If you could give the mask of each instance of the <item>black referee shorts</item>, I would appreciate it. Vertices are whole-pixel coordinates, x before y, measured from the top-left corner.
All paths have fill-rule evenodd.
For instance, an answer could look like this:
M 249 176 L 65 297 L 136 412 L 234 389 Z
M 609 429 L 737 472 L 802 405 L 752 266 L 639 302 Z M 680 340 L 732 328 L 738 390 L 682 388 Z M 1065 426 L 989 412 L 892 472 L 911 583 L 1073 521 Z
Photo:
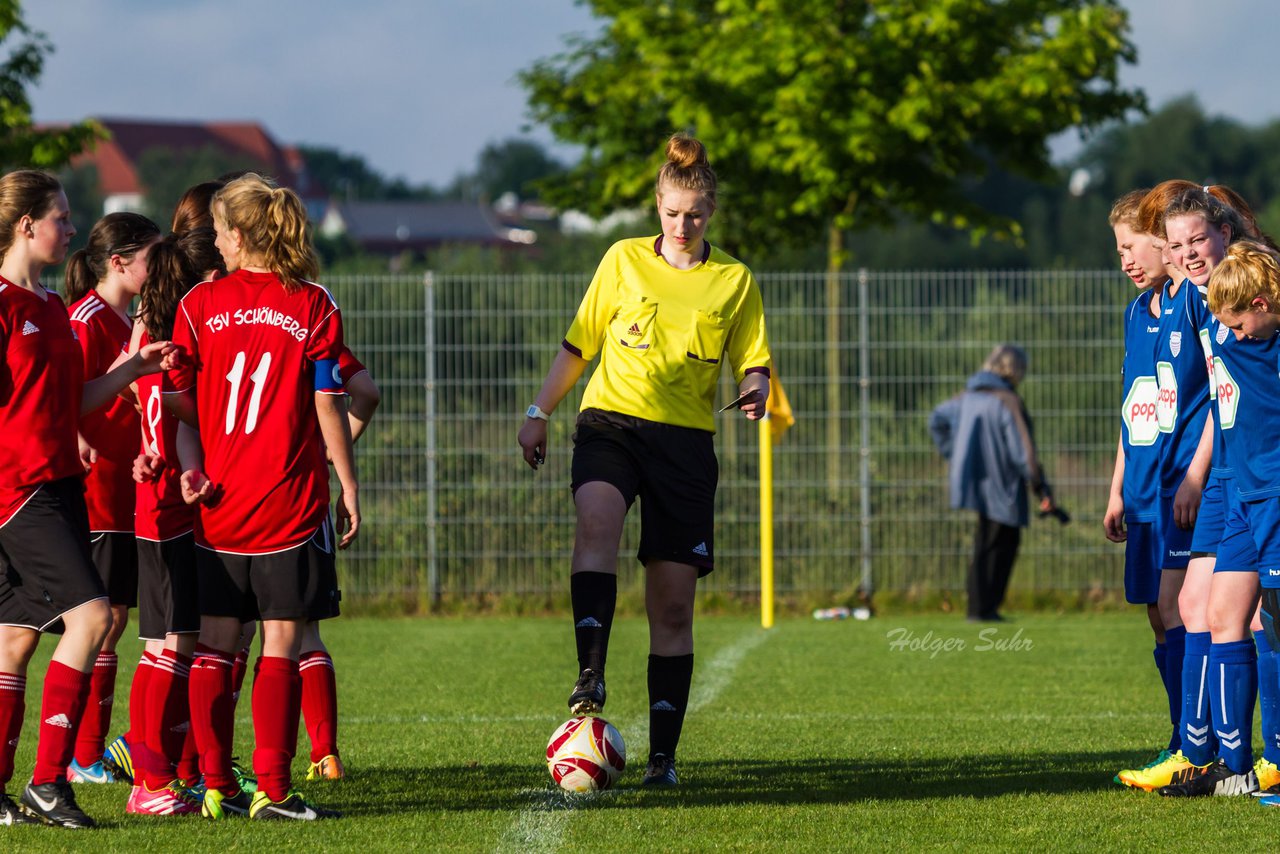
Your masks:
M 607 482 L 619 490 L 629 506 L 639 497 L 641 508 L 641 539 L 637 557 L 643 565 L 655 559 L 695 566 L 702 577 L 714 569 L 714 503 L 719 471 L 711 432 L 698 429 L 669 425 L 597 409 L 588 409 L 579 414 L 573 439 L 572 486 L 575 493 L 584 484 L 595 481 Z
M 89 525 L 82 478 L 72 477 L 49 482 L 41 486 L 0 530 L 0 558 L 4 559 L 0 578 L 0 624 L 61 633 L 63 614 L 92 600 L 106 598 L 107 593 L 92 560 L 89 542 Z

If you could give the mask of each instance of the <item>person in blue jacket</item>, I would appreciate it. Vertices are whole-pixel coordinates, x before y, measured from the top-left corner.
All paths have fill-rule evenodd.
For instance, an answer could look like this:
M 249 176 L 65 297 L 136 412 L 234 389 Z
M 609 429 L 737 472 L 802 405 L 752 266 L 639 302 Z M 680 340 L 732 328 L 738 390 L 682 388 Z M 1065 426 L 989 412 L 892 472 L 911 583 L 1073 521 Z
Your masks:
M 1010 344 L 1000 344 L 989 354 L 979 371 L 969 378 L 965 391 L 935 408 L 928 424 L 933 441 L 950 464 L 950 503 L 953 508 L 977 511 L 978 519 L 973 556 L 967 579 L 967 614 L 970 621 L 1001 621 L 999 609 L 1004 599 L 1021 538 L 1021 529 L 1029 523 L 1028 489 L 1039 497 L 1041 514 L 1055 510 L 1052 492 L 1040 464 L 1026 407 L 1016 391 L 1028 370 L 1025 350 Z

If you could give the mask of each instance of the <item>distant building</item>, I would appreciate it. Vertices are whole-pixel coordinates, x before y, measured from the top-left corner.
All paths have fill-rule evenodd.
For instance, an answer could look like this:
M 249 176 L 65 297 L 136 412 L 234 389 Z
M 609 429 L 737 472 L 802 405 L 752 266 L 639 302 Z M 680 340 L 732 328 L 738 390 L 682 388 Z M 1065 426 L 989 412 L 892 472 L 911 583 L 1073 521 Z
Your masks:
M 72 167 L 91 165 L 96 168 L 104 201 L 104 213 L 141 209 L 147 189 L 141 183 L 138 172 L 139 159 L 149 150 L 160 149 L 175 152 L 192 152 L 211 148 L 227 156 L 230 161 L 244 164 L 243 168 L 255 169 L 298 192 L 315 219 L 324 212 L 325 191 L 309 182 L 304 159 L 295 147 L 279 145 L 261 125 L 251 122 L 218 122 L 196 123 L 106 118 L 98 118 L 110 134 L 110 139 L 99 143 L 94 150 L 73 159 Z
M 317 227 L 320 233 L 329 237 L 344 235 L 366 251 L 377 254 L 419 253 L 446 244 L 464 244 L 509 247 L 533 242 L 533 232 L 523 229 L 508 228 L 498 223 L 487 209 L 473 202 L 447 201 L 422 202 L 414 201 L 333 201 Z

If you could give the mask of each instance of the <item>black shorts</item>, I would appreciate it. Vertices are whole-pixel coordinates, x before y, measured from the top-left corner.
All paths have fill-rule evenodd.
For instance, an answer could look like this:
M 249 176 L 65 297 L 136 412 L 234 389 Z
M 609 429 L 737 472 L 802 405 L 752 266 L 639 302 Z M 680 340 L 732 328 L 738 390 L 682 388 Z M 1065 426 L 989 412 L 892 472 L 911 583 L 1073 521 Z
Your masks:
M 243 622 L 258 620 L 320 620 L 339 616 L 340 592 L 337 585 L 334 532 L 328 518 L 307 542 L 291 549 L 265 554 L 246 555 L 215 551 L 197 546 L 196 551 L 199 609 L 202 616 L 235 618 Z
M 585 483 L 596 481 L 608 482 L 619 490 L 630 507 L 638 496 L 641 501 L 641 539 L 637 557 L 642 564 L 654 560 L 671 561 L 694 566 L 702 577 L 714 569 L 714 505 L 718 474 L 712 433 L 698 429 L 669 425 L 596 409 L 586 409 L 579 415 L 573 439 L 572 486 L 575 493 Z
M 93 562 L 89 544 L 89 525 L 81 477 L 72 477 L 46 483 L 0 529 L 0 558 L 4 559 L 0 578 L 0 625 L 18 626 L 44 631 L 61 632 L 63 614 L 90 601 L 107 598 L 106 590 Z
M 137 540 L 139 586 L 139 636 L 142 640 L 163 641 L 168 634 L 197 633 L 201 627 L 197 585 L 196 552 L 193 533 L 188 533 L 165 541 Z
M 138 602 L 138 553 L 136 536 L 131 532 L 96 532 L 90 531 L 90 541 L 92 558 L 107 591 L 111 606 L 137 607 Z

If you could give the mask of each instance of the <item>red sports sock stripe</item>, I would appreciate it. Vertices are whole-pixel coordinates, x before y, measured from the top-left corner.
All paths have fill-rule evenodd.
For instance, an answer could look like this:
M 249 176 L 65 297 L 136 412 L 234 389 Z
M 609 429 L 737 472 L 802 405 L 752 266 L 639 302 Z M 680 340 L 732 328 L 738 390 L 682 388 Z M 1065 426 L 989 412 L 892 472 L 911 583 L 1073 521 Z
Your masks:
M 262 657 L 258 660 L 252 695 L 253 716 L 256 741 L 253 763 L 258 780 L 259 789 L 274 801 L 281 801 L 286 797 L 291 785 L 290 767 L 296 750 L 301 699 L 301 678 L 298 672 L 298 663 L 287 658 L 275 657 Z
M 234 705 L 231 689 L 232 658 L 220 651 L 198 644 L 190 672 L 189 689 L 191 720 L 200 757 L 200 768 L 207 786 L 230 796 L 238 792 L 239 788 L 232 771 L 231 761 L 234 731 Z
M 90 675 L 90 682 L 87 701 L 82 712 L 74 748 L 74 757 L 82 766 L 88 767 L 101 760 L 113 710 L 115 685 L 118 668 L 118 658 L 115 652 L 99 652 Z
M 311 746 L 310 762 L 318 762 L 327 755 L 338 755 L 337 738 L 337 728 L 338 714 L 335 670 L 331 657 L 324 650 L 302 654 L 299 665 L 302 687 L 301 704 L 302 712 Z
M 45 678 L 35 768 L 32 781 L 36 785 L 65 780 L 67 767 L 72 758 L 76 741 L 76 730 L 88 700 L 92 674 L 78 671 L 53 659 L 49 665 Z
M 26 681 L 25 677 L 9 673 L 0 673 L 0 738 L 4 739 L 0 746 L 0 792 L 12 778 L 14 770 L 14 761 L 25 712 L 25 695 Z

